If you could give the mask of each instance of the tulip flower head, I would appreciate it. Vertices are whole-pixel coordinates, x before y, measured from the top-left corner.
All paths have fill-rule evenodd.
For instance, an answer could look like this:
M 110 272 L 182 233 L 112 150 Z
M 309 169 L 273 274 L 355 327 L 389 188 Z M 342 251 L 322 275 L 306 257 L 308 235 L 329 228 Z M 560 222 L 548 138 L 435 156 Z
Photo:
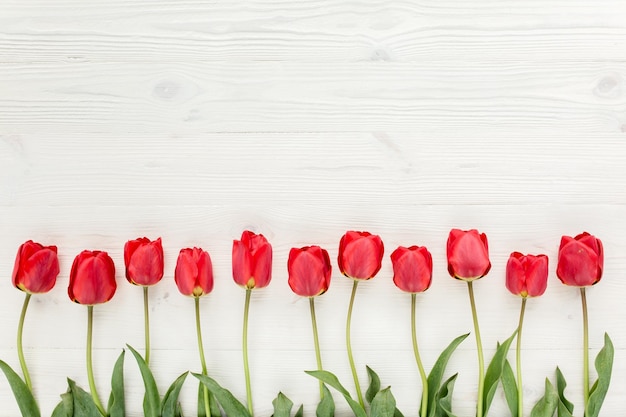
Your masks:
M 293 247 L 290 251 L 288 261 L 288 283 L 294 293 L 304 297 L 314 297 L 323 294 L 328 290 L 330 283 L 332 269 L 328 252 L 318 246 L 309 246 L 298 249 Z
M 403 291 L 411 293 L 417 293 L 426 291 L 430 287 L 432 280 L 432 256 L 426 247 L 411 246 L 407 248 L 400 246 L 391 255 L 392 264 L 394 273 L 393 280 L 395 285 Z
M 341 238 L 339 247 L 338 262 L 339 268 L 342 274 L 349 278 L 361 280 L 368 280 L 374 277 L 380 271 L 384 250 L 384 246 L 381 238 L 377 235 L 373 235 L 368 232 L 348 231 Z
M 524 255 L 518 252 L 512 252 L 506 266 L 506 287 L 512 294 L 524 297 L 534 297 L 542 295 L 545 291 L 547 286 L 548 270 L 548 257 L 545 255 Z
M 116 291 L 115 270 L 114 262 L 106 252 L 100 251 L 91 251 L 85 250 L 76 257 L 73 263 L 71 270 L 68 291 L 69 298 L 74 302 L 88 306 L 107 302 L 112 298 Z
M 126 242 L 124 249 L 124 258 L 126 269 L 126 278 L 131 284 L 144 286 L 148 286 L 156 284 L 162 279 L 164 272 L 164 258 L 161 238 L 151 241 L 144 237 Z
M 60 271 L 56 246 L 44 246 L 29 239 L 19 247 L 16 257 L 12 277 L 13 286 L 27 293 L 44 293 L 50 291 L 54 286 L 58 275 Z
M 261 288 L 265 287 L 270 283 L 272 268 L 272 247 L 262 234 L 256 234 L 250 231 L 244 231 L 240 240 L 233 240 L 232 257 L 232 269 L 234 281 L 239 285 L 247 289 Z
M 563 284 L 579 287 L 584 287 L 593 285 L 600 281 L 602 275 L 604 258 L 602 241 L 586 232 L 573 237 L 563 236 L 561 240 L 558 256 L 557 271 L 557 276 Z
M 480 233 L 475 229 L 464 231 L 457 229 L 451 229 L 447 243 L 448 271 L 452 277 L 458 279 L 466 281 L 471 281 L 481 278 L 489 272 L 491 265 L 489 258 L 487 238 L 484 233 Z
M 208 294 L 212 291 L 214 282 L 211 258 L 207 252 L 199 248 L 189 248 L 181 249 L 177 261 L 175 272 L 175 281 L 181 294 L 188 296 L 199 297 Z

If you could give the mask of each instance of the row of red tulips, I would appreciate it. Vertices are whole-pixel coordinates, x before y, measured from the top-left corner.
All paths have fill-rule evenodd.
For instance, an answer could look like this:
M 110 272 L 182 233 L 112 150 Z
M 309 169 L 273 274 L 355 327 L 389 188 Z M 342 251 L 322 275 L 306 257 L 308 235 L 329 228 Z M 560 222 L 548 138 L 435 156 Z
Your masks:
M 502 379 L 513 417 L 523 416 L 520 357 L 522 323 L 527 298 L 542 295 L 546 289 L 548 274 L 548 257 L 544 255 L 524 255 L 518 252 L 512 253 L 506 266 L 506 286 L 512 293 L 521 297 L 520 323 L 514 335 L 503 343 L 494 357 L 497 378 L 485 381 L 484 360 L 472 283 L 487 274 L 491 267 L 486 235 L 474 230 L 452 229 L 447 244 L 448 271 L 452 277 L 467 282 L 475 328 L 479 369 L 477 417 L 486 416 L 497 382 Z M 317 415 L 330 416 L 334 414 L 334 404 L 325 384 L 340 390 L 357 416 L 364 417 L 366 409 L 353 358 L 350 337 L 351 314 L 358 283 L 373 278 L 381 268 L 384 250 L 382 239 L 367 232 L 348 231 L 339 242 L 338 266 L 342 274 L 354 280 L 346 324 L 346 343 L 357 395 L 354 401 L 331 373 L 323 370 L 315 320 L 314 298 L 329 290 L 332 268 L 328 252 L 317 245 L 291 249 L 288 261 L 288 282 L 294 293 L 310 299 L 318 371 L 310 373 L 320 380 L 320 404 Z M 182 294 L 194 298 L 202 373 L 199 378 L 204 385 L 199 404 L 199 415 L 221 415 L 217 403 L 230 415 L 252 416 L 253 411 L 247 354 L 247 323 L 251 292 L 270 284 L 272 268 L 272 246 L 263 235 L 244 230 L 241 239 L 232 241 L 232 271 L 234 282 L 246 290 L 244 316 L 243 357 L 246 380 L 247 409 L 231 404 L 234 399 L 225 400 L 223 392 L 207 375 L 199 323 L 199 298 L 213 290 L 213 275 L 210 254 L 199 248 L 187 248 L 180 250 L 174 274 L 177 287 Z M 87 367 L 93 404 L 101 415 L 114 415 L 102 405 L 94 385 L 90 355 L 93 306 L 111 300 L 116 290 L 114 262 L 105 251 L 82 251 L 75 259 L 71 268 L 68 294 L 71 301 L 88 306 L 88 358 Z M 574 237 L 563 236 L 558 253 L 557 276 L 564 284 L 580 288 L 586 320 L 585 287 L 596 284 L 602 278 L 603 262 L 603 248 L 600 240 L 586 232 Z M 56 248 L 29 241 L 19 246 L 12 277 L 14 286 L 27 293 L 18 331 L 21 335 L 24 316 L 31 294 L 44 293 L 52 289 L 60 270 Z M 142 358 L 135 356 L 143 370 L 149 369 L 150 347 L 148 310 L 148 287 L 157 284 L 164 275 L 163 246 L 160 238 L 152 241 L 144 237 L 129 241 L 124 245 L 125 276 L 129 282 L 144 288 L 146 353 Z M 432 256 L 426 247 L 415 246 L 405 247 L 400 246 L 391 255 L 394 275 L 393 280 L 398 288 L 411 294 L 413 319 L 415 314 L 415 296 L 429 288 L 432 280 Z M 424 417 L 439 413 L 454 417 L 445 405 L 450 400 L 454 378 L 441 385 L 427 377 L 420 359 L 413 320 L 412 327 L 415 356 L 423 387 L 420 415 Z M 596 417 L 607 389 L 589 388 L 587 339 L 585 335 L 584 387 L 585 417 Z M 518 341 L 517 382 L 508 377 L 506 353 L 515 335 Z M 560 398 L 546 386 L 546 395 L 542 400 L 571 410 L 560 388 Z M 379 404 L 391 404 L 387 390 L 375 390 L 375 398 L 366 398 L 371 405 L 372 417 L 381 408 L 372 404 L 380 396 Z M 24 384 L 32 394 L 32 386 L 22 351 L 21 336 L 18 340 L 18 352 L 24 377 Z M 448 357 L 465 336 L 456 339 L 442 354 L 441 364 L 444 368 Z M 549 409 L 538 403 L 531 416 L 551 416 Z M 19 385 L 13 376 L 12 385 L 23 412 L 22 402 L 14 386 Z M 394 399 L 391 411 L 399 415 Z M 4 363 L 0 361 L 3 371 L 9 375 Z

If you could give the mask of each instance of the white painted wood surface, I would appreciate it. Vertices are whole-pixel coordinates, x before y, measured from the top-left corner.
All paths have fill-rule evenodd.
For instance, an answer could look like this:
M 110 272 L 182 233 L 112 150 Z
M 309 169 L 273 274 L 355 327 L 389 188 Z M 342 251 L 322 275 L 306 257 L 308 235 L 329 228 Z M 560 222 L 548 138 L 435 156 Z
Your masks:
M 118 292 L 111 302 L 95 308 L 96 381 L 106 399 L 113 362 L 126 343 L 143 348 L 141 292 L 123 279 L 123 242 L 139 236 L 163 237 L 167 271 L 164 280 L 151 291 L 154 372 L 161 392 L 184 370 L 199 370 L 191 299 L 179 295 L 172 279 L 178 249 L 198 245 L 212 253 L 216 279 L 214 292 L 201 301 L 209 372 L 239 398 L 245 398 L 241 352 L 241 324 L 244 292 L 231 281 L 230 244 L 245 228 L 264 233 L 275 247 L 274 279 L 268 288 L 254 293 L 251 310 L 250 353 L 256 416 L 270 416 L 272 398 L 281 390 L 313 416 L 317 383 L 301 371 L 315 367 L 307 305 L 287 288 L 286 260 L 290 247 L 320 243 L 336 259 L 339 237 L 347 230 L 368 230 L 382 236 L 387 252 L 381 274 L 359 288 L 353 324 L 353 345 L 363 384 L 366 363 L 377 370 L 407 416 L 416 416 L 421 386 L 412 356 L 409 326 L 410 298 L 392 286 L 389 254 L 397 245 L 424 244 L 434 253 L 434 286 L 419 298 L 419 337 L 426 367 L 454 336 L 473 330 L 465 285 L 447 276 L 444 246 L 450 227 L 478 228 L 489 235 L 493 270 L 475 286 L 487 357 L 516 327 L 519 301 L 504 289 L 504 265 L 511 250 L 549 254 L 551 276 L 545 296 L 529 301 L 524 336 L 524 385 L 527 414 L 558 364 L 567 376 L 577 416 L 582 416 L 581 309 L 577 291 L 562 286 L 554 274 L 560 235 L 589 231 L 604 240 L 606 255 L 605 277 L 589 292 L 592 356 L 600 349 L 605 330 L 616 346 L 614 377 L 601 415 L 609 417 L 625 414 L 626 290 L 626 167 L 626 4 L 622 0 L 380 1 L 157 1 L 1 0 L 0 5 L 0 234 L 0 358 L 19 369 L 14 339 L 23 294 L 11 287 L 10 276 L 17 247 L 28 238 L 59 246 L 62 273 L 51 293 L 35 297 L 28 314 L 25 335 L 26 354 L 43 414 L 50 415 L 68 376 L 87 388 L 84 360 L 86 309 L 69 301 L 66 290 L 72 258 L 85 248 L 109 251 L 117 265 Z M 335 267 L 330 291 L 317 301 L 323 361 L 353 391 L 345 350 L 344 323 L 351 284 Z M 453 405 L 460 417 L 474 415 L 477 370 L 474 340 L 465 341 L 447 369 L 460 372 Z M 143 388 L 133 359 L 127 356 L 126 383 L 128 416 L 140 416 Z M 0 380 L 0 416 L 19 415 L 7 382 Z M 196 384 L 190 377 L 181 394 L 185 415 L 194 415 Z M 508 416 L 500 390 L 489 416 Z M 336 396 L 339 417 L 350 415 L 340 396 Z

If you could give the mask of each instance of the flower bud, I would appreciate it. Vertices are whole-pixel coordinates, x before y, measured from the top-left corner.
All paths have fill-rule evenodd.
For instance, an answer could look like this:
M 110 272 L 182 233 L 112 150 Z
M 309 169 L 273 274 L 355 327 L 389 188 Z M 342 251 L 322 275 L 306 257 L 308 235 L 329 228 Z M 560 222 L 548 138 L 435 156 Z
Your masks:
M 175 281 L 181 294 L 188 296 L 199 297 L 208 294 L 212 291 L 214 282 L 211 258 L 207 252 L 199 248 L 189 248 L 181 249 L 177 261 L 175 272 Z
M 448 270 L 450 275 L 454 278 L 466 281 L 470 281 L 481 278 L 489 272 L 491 265 L 489 258 L 487 238 L 484 233 L 480 233 L 475 229 L 464 231 L 457 229 L 451 229 L 447 243 L 447 250 Z
M 71 268 L 70 279 L 68 290 L 69 298 L 74 302 L 85 305 L 93 305 L 107 302 L 112 298 L 116 291 L 115 270 L 114 262 L 106 252 L 100 251 L 91 251 L 85 250 L 76 257 Z
M 403 291 L 411 293 L 416 293 L 425 291 L 430 287 L 432 280 L 432 256 L 426 247 L 412 246 L 408 248 L 400 246 L 391 254 L 391 258 L 394 274 L 393 281 L 396 286 Z
M 131 284 L 144 286 L 148 286 L 156 284 L 162 279 L 164 272 L 164 258 L 161 238 L 151 241 L 144 237 L 126 242 L 124 249 L 124 258 L 126 270 L 126 278 Z
M 338 262 L 339 268 L 342 274 L 349 278 L 363 280 L 368 280 L 374 277 L 380 271 L 384 250 L 384 246 L 381 238 L 377 235 L 373 235 L 368 232 L 347 231 L 341 238 L 339 247 Z
M 506 287 L 512 294 L 524 297 L 534 297 L 542 295 L 545 291 L 547 286 L 548 270 L 548 257 L 545 255 L 524 255 L 518 252 L 512 252 L 506 266 Z
M 262 234 L 256 234 L 250 231 L 244 231 L 240 240 L 234 240 L 232 250 L 232 271 L 234 281 L 239 285 L 247 289 L 260 288 L 266 287 L 270 283 L 272 270 L 272 247 Z
M 293 247 L 290 251 L 288 261 L 288 283 L 294 293 L 304 297 L 312 297 L 320 295 L 326 292 L 329 288 L 331 277 L 331 268 L 330 259 L 327 251 L 317 246 L 309 246 L 298 249 Z
M 19 247 L 16 257 L 12 277 L 13 285 L 17 288 L 28 293 L 44 293 L 49 291 L 54 287 L 57 277 L 60 272 L 56 246 L 44 246 L 29 239 Z
M 563 236 L 561 240 L 558 256 L 557 269 L 557 276 L 564 284 L 572 286 L 581 287 L 590 286 L 595 284 L 602 278 L 604 256 L 602 242 L 597 238 L 585 232 L 573 238 L 568 236 Z

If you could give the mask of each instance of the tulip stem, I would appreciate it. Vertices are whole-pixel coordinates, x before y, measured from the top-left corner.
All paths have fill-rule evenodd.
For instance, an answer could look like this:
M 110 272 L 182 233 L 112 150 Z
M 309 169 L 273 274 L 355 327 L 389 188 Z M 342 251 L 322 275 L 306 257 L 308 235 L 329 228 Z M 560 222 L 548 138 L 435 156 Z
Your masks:
M 22 337 L 25 318 L 26 313 L 31 296 L 31 293 L 26 293 L 20 317 L 18 326 L 17 339 L 17 347 L 19 359 L 22 370 L 24 377 L 25 382 L 29 390 L 32 394 L 32 385 L 30 375 L 26 363 L 23 351 Z
M 478 399 L 477 404 L 477 417 L 483 417 L 483 403 L 484 381 L 484 361 L 481 337 L 480 333 L 476 307 L 474 298 L 473 285 L 473 281 L 467 281 L 473 319 L 478 357 L 479 374 L 478 387 L 478 391 L 477 395 Z
M 585 287 L 580 288 L 582 305 L 583 315 L 583 383 L 584 405 L 586 411 L 589 400 L 589 354 L 588 331 L 588 316 L 587 307 Z
M 92 340 L 93 318 L 93 306 L 89 304 L 88 309 L 88 317 L 87 340 L 87 350 L 86 354 L 87 358 L 87 368 L 88 378 L 91 394 L 95 404 L 98 409 L 103 416 L 106 416 L 106 412 L 99 398 L 96 387 L 93 374 L 92 355 Z
M 421 413 L 421 417 L 426 417 L 428 408 L 428 383 L 426 374 L 419 353 L 416 332 L 416 294 L 412 292 L 411 297 L 411 316 L 412 338 L 414 354 L 418 368 L 422 381 L 422 390 Z
M 521 346 L 522 330 L 525 310 L 527 298 L 523 296 L 522 300 L 520 312 L 519 321 L 516 339 L 517 337 L 516 356 L 517 386 L 518 390 L 518 417 L 523 417 L 523 397 L 522 378 L 521 355 Z
M 312 325 L 314 341 L 316 355 L 317 367 L 320 371 L 323 369 L 321 356 L 319 342 L 318 331 L 315 310 L 314 301 L 314 297 L 310 297 L 309 300 L 310 310 Z M 323 383 L 320 379 L 319 383 L 320 393 L 320 398 L 324 398 L 323 387 Z
M 202 336 L 200 321 L 200 297 L 194 297 L 195 305 L 196 330 L 197 334 L 198 347 L 202 369 L 202 375 L 207 375 L 207 369 L 204 352 Z M 203 388 L 203 393 L 205 409 L 206 416 L 209 417 L 211 416 L 210 411 L 210 406 L 208 390 L 205 385 Z
M 149 286 L 143 286 L 144 313 L 145 342 L 145 359 L 146 365 L 149 365 L 150 357 L 150 337 L 149 314 L 149 301 L 148 292 Z
M 353 286 L 349 306 L 347 317 L 346 330 L 346 342 L 349 361 L 356 389 L 358 400 L 360 405 L 364 408 L 364 404 L 361 390 L 356 370 L 352 353 L 351 340 L 351 321 L 353 306 L 358 285 L 359 281 L 357 280 L 353 280 Z
M 246 293 L 244 311 L 243 334 L 243 355 L 247 400 L 248 410 L 251 416 L 253 416 L 253 408 L 251 387 L 250 378 L 249 366 L 248 359 L 248 345 L 247 341 L 248 329 L 248 322 L 249 308 L 252 289 L 246 289 Z

